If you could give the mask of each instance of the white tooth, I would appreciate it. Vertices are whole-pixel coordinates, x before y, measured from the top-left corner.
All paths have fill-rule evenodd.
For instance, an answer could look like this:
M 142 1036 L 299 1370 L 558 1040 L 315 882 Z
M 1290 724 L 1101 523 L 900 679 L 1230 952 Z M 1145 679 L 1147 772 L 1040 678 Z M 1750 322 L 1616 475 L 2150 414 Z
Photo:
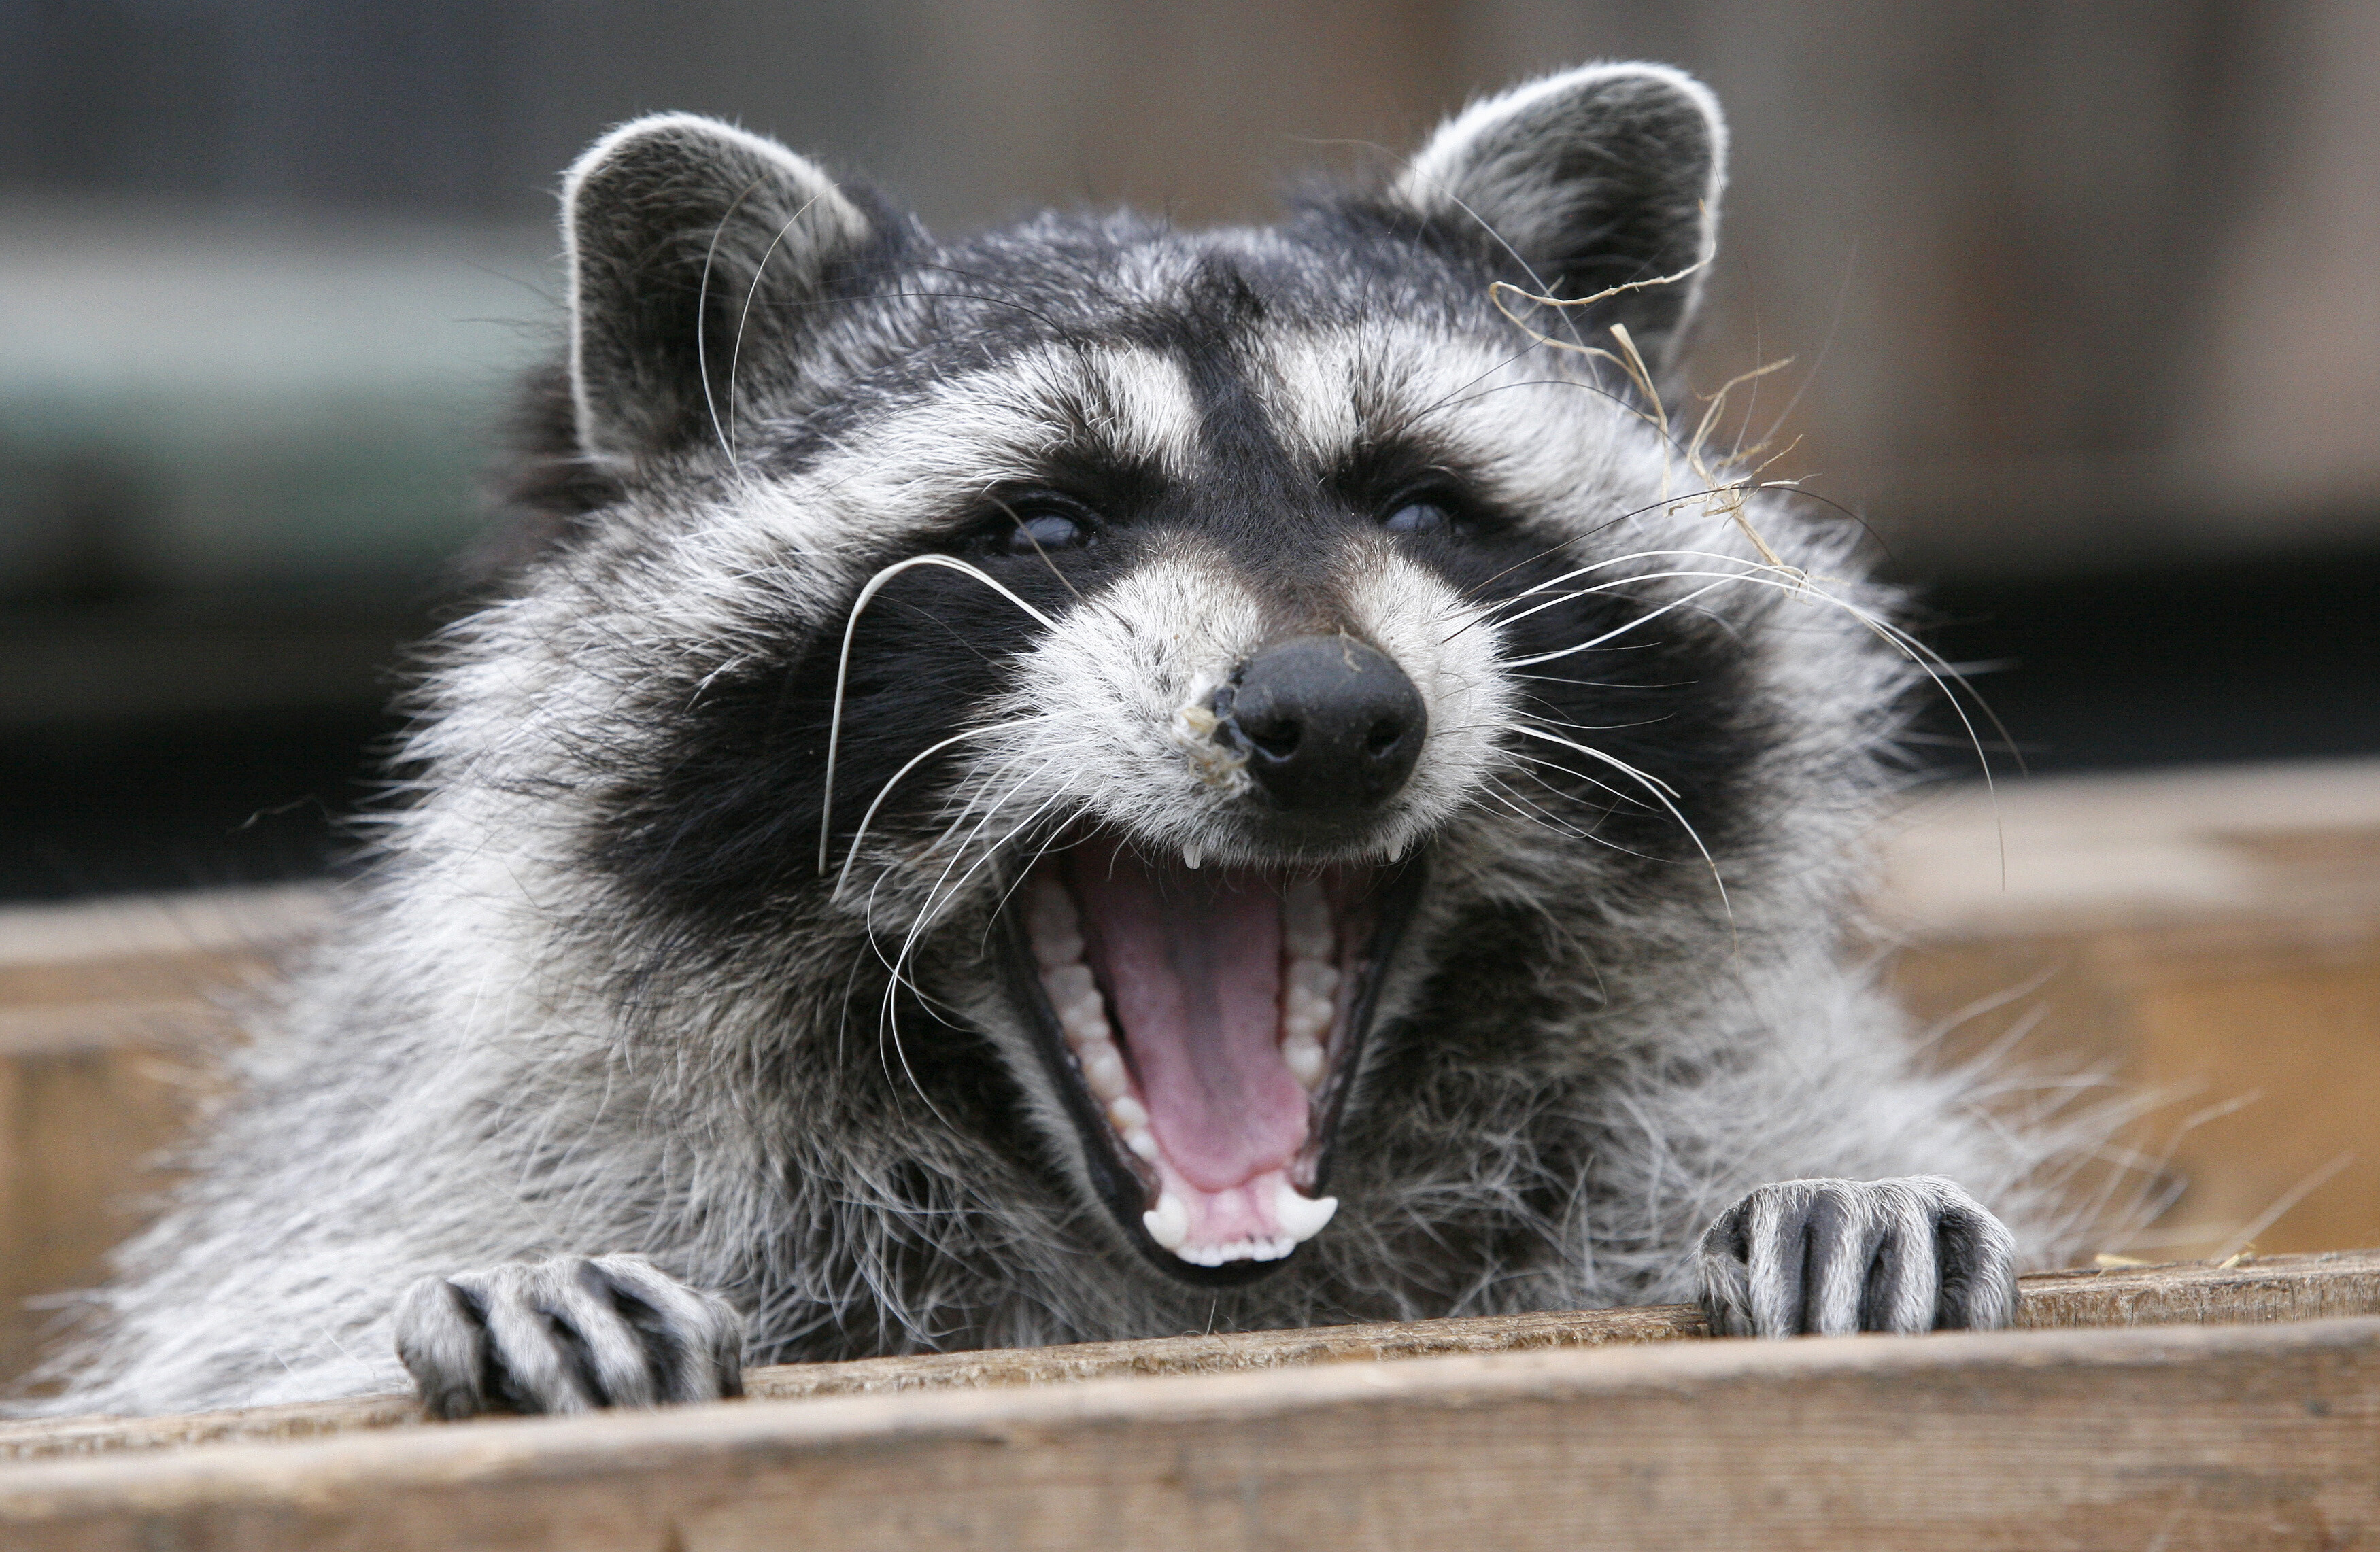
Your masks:
M 1283 1179 L 1276 1182 L 1273 1205 L 1273 1216 L 1285 1233 L 1299 1242 L 1310 1239 L 1330 1221 L 1338 1205 L 1336 1197 L 1310 1198 L 1299 1193 Z
M 1326 1003 L 1335 991 L 1340 978 L 1339 972 L 1326 963 L 1314 959 L 1300 959 L 1293 962 L 1290 970 L 1290 984 L 1293 989 L 1306 992 Z
M 1291 1040 L 1298 1039 L 1318 1040 L 1326 1026 L 1325 1022 L 1316 1017 L 1302 1006 L 1293 1004 L 1292 1010 L 1283 1019 L 1284 1049 Z
M 1318 1085 L 1326 1066 L 1326 1056 L 1323 1047 L 1310 1036 L 1293 1032 L 1292 1037 L 1283 1042 L 1281 1049 L 1284 1061 L 1300 1085 L 1311 1092 Z
M 1075 1039 L 1106 1039 L 1110 1034 L 1102 1002 L 1094 995 L 1078 1000 L 1068 1005 L 1061 1012 L 1060 1018 L 1070 1037 Z
M 1183 858 L 1185 867 L 1195 871 L 1200 867 L 1203 858 L 1203 849 L 1194 844 L 1185 844 L 1183 849 Z
M 1162 1192 L 1155 1208 L 1144 1213 L 1144 1226 L 1150 1238 L 1162 1248 L 1179 1253 L 1185 1242 L 1188 1231 L 1188 1213 L 1185 1206 L 1172 1191 Z
M 1044 971 L 1078 964 L 1083 958 L 1084 941 L 1077 932 L 1069 928 L 1062 930 L 1037 930 L 1032 934 L 1037 960 Z
M 1108 1106 L 1107 1114 L 1111 1124 L 1121 1133 L 1128 1133 L 1136 1128 L 1146 1128 L 1149 1122 L 1148 1113 L 1139 1102 L 1127 1095 L 1115 1099 Z
M 1145 1127 L 1126 1129 L 1122 1135 L 1127 1149 L 1144 1160 L 1154 1162 L 1158 1154 L 1158 1146 L 1151 1131 Z
M 1126 1095 L 1129 1090 L 1129 1079 L 1120 1057 L 1112 1044 L 1102 1042 L 1098 1046 L 1087 1048 L 1082 1057 L 1087 1085 L 1097 1097 L 1104 1101 L 1111 1101 Z
M 1386 849 L 1387 860 L 1390 865 L 1399 862 L 1412 845 L 1412 838 L 1409 833 L 1390 843 Z
M 1062 1011 L 1086 999 L 1097 997 L 1096 981 L 1088 966 L 1078 962 L 1062 964 L 1045 970 L 1042 978 L 1045 988 L 1052 1004 Z

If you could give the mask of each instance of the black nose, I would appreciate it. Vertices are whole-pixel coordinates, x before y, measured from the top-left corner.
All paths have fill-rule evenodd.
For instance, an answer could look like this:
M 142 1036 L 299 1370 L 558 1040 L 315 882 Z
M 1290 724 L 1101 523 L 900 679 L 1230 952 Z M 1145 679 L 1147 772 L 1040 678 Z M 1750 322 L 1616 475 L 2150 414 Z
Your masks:
M 1220 734 L 1246 756 L 1249 773 L 1276 807 L 1318 816 L 1352 815 L 1392 796 L 1411 775 L 1427 733 L 1427 709 L 1415 686 L 1397 664 L 1383 653 L 1351 637 L 1299 637 L 1268 647 L 1248 659 L 1214 699 Z

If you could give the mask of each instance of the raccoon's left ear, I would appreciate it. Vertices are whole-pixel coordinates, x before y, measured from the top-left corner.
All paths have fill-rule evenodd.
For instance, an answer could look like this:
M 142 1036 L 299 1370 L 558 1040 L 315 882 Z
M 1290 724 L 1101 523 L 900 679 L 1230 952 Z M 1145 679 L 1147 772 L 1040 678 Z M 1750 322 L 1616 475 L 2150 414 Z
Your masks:
M 1726 124 L 1715 98 L 1699 81 L 1671 67 L 1642 62 L 1590 65 L 1519 87 L 1475 104 L 1442 127 L 1391 185 L 1390 198 L 1509 270 L 1517 259 L 1528 280 L 1557 297 L 1580 299 L 1627 283 L 1658 280 L 1691 269 L 1713 251 L 1726 153 Z M 1657 371 L 1662 367 L 1699 298 L 1702 272 L 1621 293 L 1595 308 L 1589 330 L 1621 321 Z
M 596 142 L 565 176 L 563 200 L 571 315 L 570 380 L 580 450 L 622 472 L 651 455 L 698 441 L 728 442 L 738 408 L 746 415 L 814 324 L 818 306 L 879 238 L 876 223 L 818 166 L 770 139 L 698 115 L 664 113 L 623 125 Z

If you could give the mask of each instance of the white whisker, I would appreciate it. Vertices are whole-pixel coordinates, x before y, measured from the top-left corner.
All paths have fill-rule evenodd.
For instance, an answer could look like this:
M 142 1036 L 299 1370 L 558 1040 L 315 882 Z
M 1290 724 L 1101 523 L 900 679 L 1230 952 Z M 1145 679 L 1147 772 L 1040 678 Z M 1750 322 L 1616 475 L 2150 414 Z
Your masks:
M 698 286 L 695 327 L 698 374 L 700 378 L 706 408 L 721 448 L 733 467 L 736 457 L 718 410 L 707 365 L 708 293 L 718 245 L 737 211 L 751 195 L 770 180 L 765 176 L 751 182 L 731 202 L 714 228 L 707 247 Z
M 726 437 L 731 465 L 741 470 L 737 443 L 740 440 L 738 374 L 741 350 L 752 306 L 769 262 L 789 231 L 822 196 L 814 194 L 780 227 L 757 265 L 739 313 L 727 379 L 730 397 Z
M 964 731 L 933 744 L 904 764 L 882 786 L 865 812 L 846 853 L 846 859 L 837 879 L 833 895 L 839 897 L 847 882 L 863 840 L 876 814 L 897 784 L 920 764 L 941 751 L 965 741 L 996 733 L 1011 731 L 1014 724 L 995 724 Z
M 1514 723 L 1512 731 L 1565 746 L 1614 768 L 1645 786 L 1688 835 L 1712 873 L 1724 912 L 1731 924 L 1734 916 L 1723 877 L 1714 856 L 1698 833 L 1675 803 L 1676 791 L 1663 782 L 1607 753 L 1547 731 Z
M 856 626 L 867 606 L 892 577 L 914 567 L 932 565 L 953 570 L 978 580 L 1014 604 L 1045 627 L 1055 629 L 1057 622 L 975 565 L 952 556 L 927 553 L 897 562 L 880 569 L 862 588 L 847 619 L 839 656 L 821 803 L 820 831 L 817 871 L 822 875 L 828 870 L 834 773 L 837 762 L 850 657 Z

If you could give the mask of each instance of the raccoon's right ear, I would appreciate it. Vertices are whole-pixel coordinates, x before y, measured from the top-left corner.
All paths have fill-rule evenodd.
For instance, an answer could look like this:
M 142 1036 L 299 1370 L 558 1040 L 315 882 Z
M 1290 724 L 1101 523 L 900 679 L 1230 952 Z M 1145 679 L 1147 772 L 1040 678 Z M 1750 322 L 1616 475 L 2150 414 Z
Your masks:
M 599 139 L 566 174 L 563 197 L 571 320 L 570 383 L 580 450 L 618 470 L 699 438 L 729 443 L 735 404 L 748 409 L 770 371 L 782 370 L 785 345 L 808 330 L 812 309 L 879 236 L 868 216 L 819 167 L 771 140 L 700 115 L 667 113 L 629 122 Z
M 1555 297 L 1576 300 L 1626 285 L 1574 321 L 1583 334 L 1622 321 L 1654 370 L 1660 370 L 1699 298 L 1700 264 L 1713 250 L 1726 152 L 1726 125 L 1715 98 L 1700 82 L 1673 67 L 1649 63 L 1604 63 L 1556 74 L 1477 103 L 1441 127 L 1390 187 L 1390 200 Z

